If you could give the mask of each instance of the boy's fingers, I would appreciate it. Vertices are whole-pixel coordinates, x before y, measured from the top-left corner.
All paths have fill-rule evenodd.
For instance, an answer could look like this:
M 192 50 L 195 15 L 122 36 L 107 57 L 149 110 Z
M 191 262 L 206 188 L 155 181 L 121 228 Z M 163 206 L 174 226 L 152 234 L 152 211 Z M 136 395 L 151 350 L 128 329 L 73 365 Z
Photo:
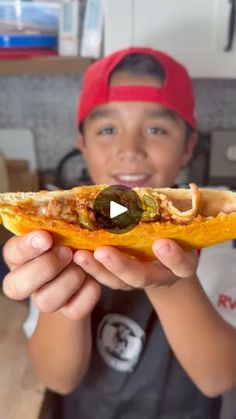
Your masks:
M 46 283 L 53 280 L 72 260 L 73 256 L 72 250 L 69 248 L 60 246 L 56 246 L 51 250 L 34 259 L 27 262 L 22 266 L 16 268 L 7 274 L 3 282 L 3 290 L 7 296 L 13 299 L 20 300 L 28 297 L 40 288 Z
M 3 256 L 6 263 L 11 270 L 18 266 L 22 265 L 28 261 L 33 259 L 38 256 L 50 249 L 53 243 L 52 236 L 48 232 L 44 231 L 36 231 L 29 233 L 22 237 L 12 237 L 5 245 L 3 249 Z
M 44 285 L 38 290 L 33 294 L 33 298 L 36 304 L 40 311 L 45 313 L 54 312 L 62 308 L 66 303 L 81 287 L 86 277 L 86 275 L 84 271 L 73 263 L 70 263 L 54 280 L 49 282 Z
M 153 250 L 155 254 L 162 264 L 172 271 L 177 277 L 183 278 L 187 278 L 195 274 L 197 268 L 198 260 L 198 256 L 196 250 L 190 251 L 185 251 L 175 242 L 172 240 L 163 239 L 156 241 L 153 245 Z
M 184 278 L 191 277 L 196 271 L 198 260 L 196 252 L 186 252 L 176 243 L 171 240 L 161 240 L 154 243 L 154 249 L 159 259 L 157 263 L 143 262 L 129 258 L 116 249 L 109 246 L 104 246 L 95 250 L 94 257 L 110 271 L 128 285 L 135 288 L 143 288 L 151 286 L 156 286 L 169 285 L 176 281 L 177 277 Z M 163 252 L 159 249 L 165 245 L 169 245 L 168 251 Z
M 101 293 L 101 285 L 88 275 L 85 280 L 80 290 L 72 296 L 72 297 L 64 306 L 61 310 L 62 313 L 68 317 L 75 320 L 79 320 L 84 318 L 90 314 L 99 300 Z
M 97 280 L 101 284 L 113 289 L 122 289 L 127 290 L 131 288 L 124 282 L 119 277 L 108 270 L 99 262 L 94 258 L 93 252 L 82 250 L 75 252 L 73 259 L 75 263 L 82 267 L 89 275 Z
M 105 266 L 108 270 L 118 277 L 124 282 L 128 285 L 135 288 L 144 288 L 150 286 L 156 285 L 157 286 L 164 285 L 171 282 L 174 276 L 172 272 L 168 269 L 162 265 L 159 266 L 153 263 L 149 262 L 143 262 L 129 258 L 116 249 L 109 246 L 104 246 L 95 250 L 94 255 L 95 259 Z

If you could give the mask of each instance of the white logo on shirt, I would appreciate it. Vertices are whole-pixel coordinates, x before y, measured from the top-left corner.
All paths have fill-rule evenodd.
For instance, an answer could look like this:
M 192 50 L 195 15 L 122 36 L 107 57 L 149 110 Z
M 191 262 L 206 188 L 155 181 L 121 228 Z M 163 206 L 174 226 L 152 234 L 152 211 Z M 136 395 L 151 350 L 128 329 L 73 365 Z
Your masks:
M 97 335 L 97 345 L 99 353 L 106 364 L 116 370 L 125 372 L 133 370 L 140 358 L 145 338 L 145 333 L 135 321 L 126 316 L 112 313 L 105 316 L 99 324 Z

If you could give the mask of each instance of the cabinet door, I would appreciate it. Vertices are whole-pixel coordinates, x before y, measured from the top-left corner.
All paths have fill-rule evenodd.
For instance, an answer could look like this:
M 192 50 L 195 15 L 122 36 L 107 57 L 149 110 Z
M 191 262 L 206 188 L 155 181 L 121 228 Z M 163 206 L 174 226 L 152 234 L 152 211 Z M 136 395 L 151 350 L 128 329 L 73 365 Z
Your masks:
M 104 54 L 106 55 L 116 50 L 130 46 L 134 44 L 133 24 L 134 14 L 134 0 L 103 0 L 104 16 Z
M 231 5 L 229 0 L 130 0 L 105 0 L 107 4 L 105 23 L 105 53 L 111 52 L 116 49 L 132 45 L 148 46 L 162 50 L 170 54 L 185 64 L 193 77 L 236 77 L 236 28 L 234 36 L 233 50 L 226 52 L 225 48 L 228 42 L 228 36 Z M 115 29 L 119 19 L 119 30 Z M 106 21 L 109 26 L 106 32 Z

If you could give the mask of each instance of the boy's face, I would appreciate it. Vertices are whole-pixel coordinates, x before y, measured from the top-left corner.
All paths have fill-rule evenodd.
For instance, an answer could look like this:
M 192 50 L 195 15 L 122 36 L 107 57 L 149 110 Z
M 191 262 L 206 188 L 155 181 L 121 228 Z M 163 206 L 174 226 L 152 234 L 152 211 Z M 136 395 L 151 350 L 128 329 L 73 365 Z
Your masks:
M 166 187 L 172 185 L 180 169 L 188 163 L 196 142 L 196 135 L 192 134 L 190 138 L 186 140 L 186 126 L 181 118 L 176 117 L 160 104 L 148 102 L 110 102 L 94 109 L 85 120 L 83 128 L 83 135 L 79 135 L 79 147 L 87 163 L 91 178 L 95 184 L 119 184 L 131 187 L 137 186 L 142 187 Z M 114 75 L 111 80 L 111 85 L 150 85 L 160 87 L 161 83 L 154 77 L 146 75 L 142 76 L 121 72 Z

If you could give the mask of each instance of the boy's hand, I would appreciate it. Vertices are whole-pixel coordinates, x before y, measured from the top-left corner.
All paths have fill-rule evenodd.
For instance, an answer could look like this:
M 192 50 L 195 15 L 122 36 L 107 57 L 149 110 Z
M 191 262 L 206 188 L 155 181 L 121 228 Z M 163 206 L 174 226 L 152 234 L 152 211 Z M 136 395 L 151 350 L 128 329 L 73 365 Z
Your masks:
M 196 272 L 198 261 L 197 251 L 184 251 L 177 243 L 172 240 L 166 239 L 161 239 L 153 243 L 153 250 L 158 259 L 153 262 L 144 262 L 132 259 L 126 256 L 116 249 L 110 246 L 104 246 L 99 248 L 93 253 L 89 251 L 84 251 L 80 250 L 74 253 L 74 262 L 100 283 L 114 289 L 122 289 L 127 290 L 135 288 L 141 288 L 165 286 L 171 285 L 179 278 L 187 278 L 193 276 Z
M 51 235 L 44 231 L 36 231 L 21 237 L 14 237 L 9 240 L 4 247 L 4 258 L 11 271 L 6 276 L 3 283 L 3 289 L 6 295 L 12 299 L 19 300 L 32 296 L 39 310 L 43 312 L 54 312 L 59 310 L 69 317 L 75 319 L 79 319 L 86 316 L 92 311 L 100 296 L 101 286 L 78 266 L 73 261 L 73 253 L 71 249 L 63 246 L 53 246 L 53 241 Z

